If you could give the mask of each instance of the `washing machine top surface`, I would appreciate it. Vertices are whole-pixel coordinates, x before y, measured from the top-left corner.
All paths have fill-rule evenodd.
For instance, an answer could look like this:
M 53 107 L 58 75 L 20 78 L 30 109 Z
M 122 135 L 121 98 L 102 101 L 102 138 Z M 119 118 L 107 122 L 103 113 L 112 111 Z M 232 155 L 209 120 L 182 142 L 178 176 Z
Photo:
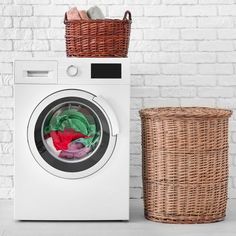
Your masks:
M 15 84 L 76 84 L 74 85 L 83 84 L 130 84 L 129 75 L 129 58 L 63 58 L 59 59 L 53 58 L 29 58 L 27 59 L 21 58 L 15 60 L 14 72 Z

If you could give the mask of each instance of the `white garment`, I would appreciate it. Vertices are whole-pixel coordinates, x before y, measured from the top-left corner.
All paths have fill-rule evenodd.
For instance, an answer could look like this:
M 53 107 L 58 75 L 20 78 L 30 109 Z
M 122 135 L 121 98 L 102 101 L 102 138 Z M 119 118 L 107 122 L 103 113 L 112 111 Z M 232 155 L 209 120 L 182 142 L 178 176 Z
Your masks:
M 52 137 L 50 137 L 45 140 L 49 149 L 49 152 L 50 150 L 52 154 L 58 157 L 61 151 L 62 150 L 57 150 L 54 145 L 53 142 L 53 141 Z

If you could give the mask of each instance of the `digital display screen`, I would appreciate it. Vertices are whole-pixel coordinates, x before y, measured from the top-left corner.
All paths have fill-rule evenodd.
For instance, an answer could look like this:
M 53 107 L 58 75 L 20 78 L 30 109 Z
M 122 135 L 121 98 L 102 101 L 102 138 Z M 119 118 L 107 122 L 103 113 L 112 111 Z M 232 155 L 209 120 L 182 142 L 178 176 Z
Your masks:
M 122 68 L 120 63 L 92 63 L 91 66 L 91 78 L 94 79 L 98 79 L 102 78 L 103 79 L 121 79 L 122 72 Z

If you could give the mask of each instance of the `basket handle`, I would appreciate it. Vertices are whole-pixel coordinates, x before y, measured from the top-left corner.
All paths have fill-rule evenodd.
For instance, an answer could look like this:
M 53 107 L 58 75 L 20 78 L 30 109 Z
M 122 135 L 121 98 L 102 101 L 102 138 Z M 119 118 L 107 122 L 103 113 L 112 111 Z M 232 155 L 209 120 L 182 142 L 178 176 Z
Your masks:
M 64 23 L 65 25 L 68 20 L 67 17 L 67 13 L 65 13 L 64 19 Z
M 128 20 L 132 21 L 132 16 L 130 11 L 128 10 L 127 10 L 124 15 L 123 20 Z M 127 17 L 128 15 L 128 19 Z

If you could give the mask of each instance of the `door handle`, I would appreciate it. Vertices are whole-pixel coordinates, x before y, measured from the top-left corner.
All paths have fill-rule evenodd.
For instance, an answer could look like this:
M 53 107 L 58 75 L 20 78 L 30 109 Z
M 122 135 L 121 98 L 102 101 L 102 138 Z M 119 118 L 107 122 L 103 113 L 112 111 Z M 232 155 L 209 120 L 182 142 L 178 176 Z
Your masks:
M 113 136 L 119 134 L 119 124 L 116 116 L 113 110 L 110 106 L 106 101 L 106 100 L 101 97 L 95 97 L 94 96 L 93 101 L 98 104 L 101 109 L 106 113 L 109 119 L 111 124 L 112 134 Z

